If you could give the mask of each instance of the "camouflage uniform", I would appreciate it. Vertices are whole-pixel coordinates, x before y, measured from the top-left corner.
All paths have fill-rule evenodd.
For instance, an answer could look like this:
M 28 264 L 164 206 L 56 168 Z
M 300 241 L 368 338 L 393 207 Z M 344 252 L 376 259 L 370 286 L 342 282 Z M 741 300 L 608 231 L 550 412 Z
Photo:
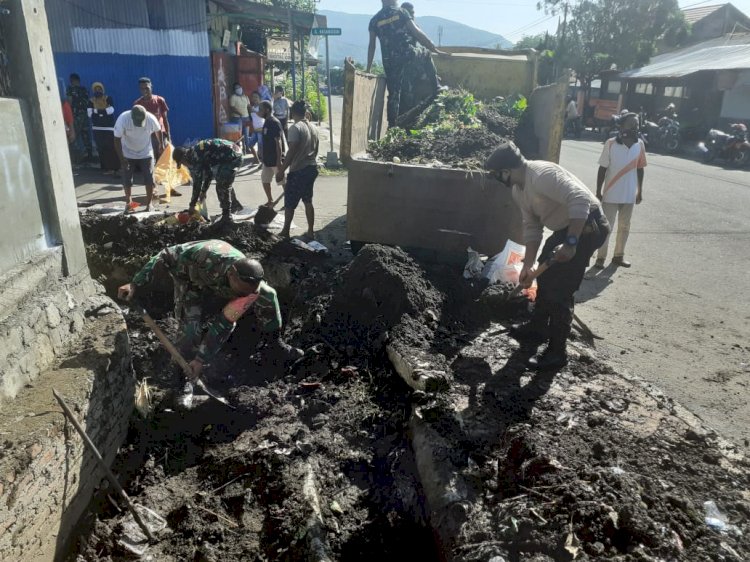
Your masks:
M 205 337 L 201 338 L 202 297 L 203 291 L 209 291 L 219 298 L 224 298 L 228 301 L 238 298 L 229 285 L 227 274 L 234 263 L 245 258 L 244 254 L 229 244 L 219 240 L 206 240 L 177 245 L 165 249 L 151 259 L 148 264 L 132 279 L 137 291 L 152 281 L 157 267 L 166 270 L 174 280 L 174 314 L 181 326 L 182 333 L 178 346 L 183 354 L 196 357 L 208 363 L 218 352 L 231 335 L 235 325 L 221 312 L 210 322 Z M 253 306 L 265 332 L 278 332 L 283 325 L 276 291 L 264 282 L 260 282 L 259 295 Z
M 413 71 L 418 72 L 422 75 L 427 67 L 427 61 L 432 66 L 435 84 L 435 91 L 437 91 L 437 79 L 428 50 L 418 44 L 406 27 L 412 20 L 406 11 L 396 7 L 385 7 L 372 18 L 369 25 L 369 31 L 376 34 L 380 43 L 388 91 L 388 98 L 387 111 L 389 125 L 393 126 L 401 112 L 401 94 L 407 74 Z
M 81 141 L 88 157 L 92 156 L 92 143 L 90 135 L 90 130 L 88 113 L 89 101 L 89 95 L 87 89 L 82 86 L 69 86 L 66 91 L 66 95 L 71 101 L 71 105 L 74 117 L 74 128 L 76 136 L 76 145 Z
M 216 181 L 217 194 L 224 216 L 230 215 L 233 196 L 233 184 L 237 171 L 242 164 L 242 149 L 230 141 L 222 139 L 208 139 L 199 142 L 186 152 L 185 161 L 193 175 L 193 191 L 190 206 L 194 207 L 200 199 L 205 198 L 212 175 Z

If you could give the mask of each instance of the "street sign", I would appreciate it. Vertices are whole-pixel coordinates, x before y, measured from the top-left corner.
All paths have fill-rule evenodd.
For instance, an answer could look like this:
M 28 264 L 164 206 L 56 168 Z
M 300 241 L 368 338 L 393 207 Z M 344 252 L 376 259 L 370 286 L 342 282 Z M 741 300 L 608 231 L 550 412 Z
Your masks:
M 342 35 L 342 28 L 313 28 L 311 31 L 313 36 L 338 36 Z

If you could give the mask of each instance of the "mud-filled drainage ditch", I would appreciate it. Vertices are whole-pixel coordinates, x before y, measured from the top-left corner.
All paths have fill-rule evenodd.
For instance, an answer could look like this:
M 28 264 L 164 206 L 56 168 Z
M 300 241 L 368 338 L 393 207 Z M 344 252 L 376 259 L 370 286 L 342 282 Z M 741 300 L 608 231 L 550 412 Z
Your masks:
M 251 315 L 241 320 L 222 354 L 206 375 L 212 387 L 228 397 L 236 411 L 210 401 L 186 413 L 172 405 L 179 374 L 141 319 L 127 310 L 135 373 L 154 387 L 154 412 L 146 419 L 134 413 L 128 438 L 113 467 L 133 500 L 163 516 L 168 524 L 141 558 L 155 560 L 446 560 L 469 561 L 636 560 L 744 560 L 749 558 L 750 485 L 747 460 L 668 398 L 607 368 L 582 341 L 571 343 L 573 362 L 560 373 L 532 373 L 524 368 L 524 359 L 533 352 L 506 335 L 507 322 L 523 314 L 525 303 L 509 301 L 503 287 L 485 290 L 465 285 L 459 269 L 420 264 L 402 250 L 368 245 L 346 265 L 299 253 L 247 226 L 235 226 L 220 237 L 264 261 L 281 293 L 288 341 L 305 350 L 305 357 L 289 370 L 263 356 Z M 172 230 L 128 219 L 84 218 L 83 225 L 91 266 L 109 288 L 126 279 L 163 245 L 217 236 L 198 227 Z M 125 560 L 134 557 L 121 545 L 125 513 L 110 490 L 102 486 L 72 543 L 69 560 Z M 155 286 L 150 310 L 171 337 L 175 335 L 168 281 Z

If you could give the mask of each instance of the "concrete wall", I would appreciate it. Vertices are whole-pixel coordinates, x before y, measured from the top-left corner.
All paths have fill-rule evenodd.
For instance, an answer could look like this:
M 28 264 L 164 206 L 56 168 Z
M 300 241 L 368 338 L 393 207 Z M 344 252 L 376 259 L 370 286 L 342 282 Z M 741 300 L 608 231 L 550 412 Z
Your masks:
M 42 0 L 8 0 L 3 5 L 10 13 L 0 19 L 8 51 L 13 96 L 23 100 L 27 111 L 18 113 L 12 120 L 17 123 L 22 119 L 28 138 L 27 142 L 20 141 L 16 148 L 21 154 L 24 145 L 33 147 L 30 157 L 42 221 L 34 226 L 34 233 L 43 228 L 49 246 L 63 245 L 64 273 L 75 275 L 87 269 L 66 139 L 44 4 Z M 11 221 L 3 220 L 0 224 L 0 239 L 10 239 L 15 246 L 28 247 L 36 243 L 15 230 Z M 16 191 L 29 188 L 12 185 L 3 187 L 0 191 Z M 6 102 L 3 109 L 10 112 L 11 106 Z M 22 130 L 17 126 L 17 135 Z
M 0 560 L 54 560 L 100 479 L 90 455 L 84 453 L 79 439 L 72 434 L 50 392 L 53 385 L 68 397 L 107 460 L 111 460 L 122 443 L 132 409 L 134 389 L 127 334 L 122 313 L 91 278 L 87 266 L 43 0 L 6 0 L 1 4 L 7 12 L 0 16 L 0 30 L 7 50 L 13 98 L 0 98 L 0 122 L 3 126 L 0 157 L 0 404 Z
M 387 129 L 386 102 L 386 84 L 384 78 L 358 71 L 351 62 L 347 61 L 345 65 L 345 88 L 342 121 L 342 129 L 340 146 L 341 158 L 344 163 L 348 163 L 354 155 L 366 152 L 369 141 L 382 139 Z
M 95 295 L 82 304 L 83 329 L 89 334 L 57 367 L 44 373 L 34 386 L 22 389 L 16 400 L 4 405 L 0 423 L 3 444 L 0 459 L 0 560 L 46 561 L 59 560 L 65 554 L 69 533 L 86 509 L 94 489 L 104 478 L 92 454 L 85 450 L 81 439 L 63 415 L 52 393 L 53 387 L 62 395 L 108 463 L 112 461 L 126 435 L 133 406 L 134 385 L 126 326 L 120 314 L 112 308 L 99 308 L 108 299 Z M 40 315 L 46 322 L 50 318 L 45 311 Z
M 727 120 L 727 121 L 738 120 L 750 125 L 750 93 L 750 70 L 737 72 L 737 79 L 732 89 L 725 91 L 721 111 L 721 115 L 722 121 Z
M 564 117 L 565 101 L 567 93 L 567 75 L 556 84 L 535 88 L 529 100 L 529 111 L 533 117 L 534 130 L 539 142 L 539 158 L 557 163 L 560 159 L 562 141 L 564 129 Z
M 537 82 L 538 61 L 536 53 L 532 50 L 518 51 L 501 51 L 486 49 L 458 47 L 448 47 L 441 50 L 452 53 L 452 56 L 433 56 L 433 60 L 443 84 L 453 87 L 461 87 L 474 94 L 477 99 L 490 100 L 498 96 L 509 96 L 515 94 L 522 94 L 528 97 L 536 86 Z
M 503 249 L 508 238 L 521 242 L 521 213 L 513 201 L 510 189 L 501 189 L 497 182 L 489 180 L 485 173 L 432 168 L 424 166 L 400 165 L 354 159 L 349 165 L 347 228 L 349 240 L 370 242 L 433 250 L 443 253 L 444 260 L 450 254 L 458 253 L 464 256 L 468 246 L 492 256 Z
M 0 98 L 0 121 L 3 125 L 3 134 L 0 138 L 0 216 L 4 217 L 0 225 L 0 271 L 6 271 L 25 261 L 33 255 L 48 249 L 51 241 L 46 236 L 35 174 L 32 164 L 30 146 L 27 137 L 26 123 L 29 119 L 24 102 L 16 99 Z

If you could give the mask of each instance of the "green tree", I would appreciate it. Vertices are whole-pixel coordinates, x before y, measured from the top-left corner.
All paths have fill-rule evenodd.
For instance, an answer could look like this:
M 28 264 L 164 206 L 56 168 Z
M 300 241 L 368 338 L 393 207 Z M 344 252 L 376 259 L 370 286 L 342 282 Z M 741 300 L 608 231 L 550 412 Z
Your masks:
M 291 8 L 303 11 L 314 12 L 316 0 L 255 0 L 259 3 L 285 8 Z
M 622 70 L 646 64 L 656 51 L 658 44 L 674 45 L 685 38 L 688 28 L 676 0 L 633 0 L 626 2 L 619 0 L 582 0 L 569 10 L 567 27 L 564 40 L 560 36 L 555 58 L 558 68 L 570 68 L 574 70 L 586 90 L 595 74 L 614 66 Z M 559 10 L 563 4 L 561 0 L 545 0 L 543 7 L 549 11 Z
M 523 36 L 522 39 L 517 42 L 514 47 L 516 49 L 535 49 L 541 51 L 550 50 L 554 50 L 556 45 L 557 40 L 555 36 L 551 36 L 547 33 L 541 33 L 539 34 Z

